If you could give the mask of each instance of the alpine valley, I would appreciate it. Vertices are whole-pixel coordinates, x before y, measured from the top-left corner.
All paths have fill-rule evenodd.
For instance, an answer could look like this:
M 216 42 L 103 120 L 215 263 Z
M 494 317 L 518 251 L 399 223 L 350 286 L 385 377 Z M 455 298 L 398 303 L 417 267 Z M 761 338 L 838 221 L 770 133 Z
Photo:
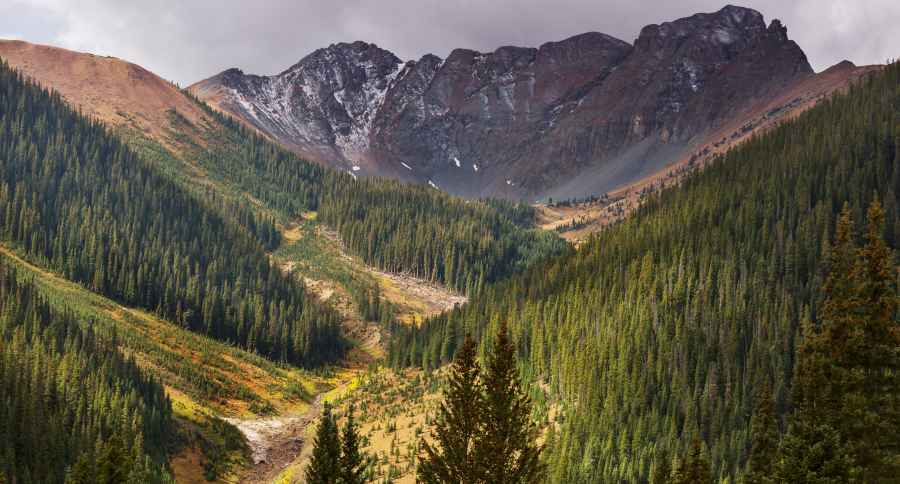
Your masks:
M 892 483 L 900 473 L 900 295 L 900 63 L 858 67 L 847 60 L 817 74 L 783 24 L 749 8 L 728 7 L 642 28 L 632 44 L 595 31 L 533 47 L 501 47 L 488 54 L 462 49 L 409 62 L 362 40 L 320 48 L 277 76 L 256 76 L 232 68 L 183 89 L 128 61 L 20 41 L 0 40 L 0 484 L 398 482 L 503 482 L 671 484 L 705 483 Z

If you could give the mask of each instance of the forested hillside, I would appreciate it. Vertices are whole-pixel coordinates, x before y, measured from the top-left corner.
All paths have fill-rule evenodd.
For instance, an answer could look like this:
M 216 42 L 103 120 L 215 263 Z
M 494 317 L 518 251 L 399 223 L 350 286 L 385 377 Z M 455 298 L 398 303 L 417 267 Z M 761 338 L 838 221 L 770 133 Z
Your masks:
M 0 241 L 29 260 L 114 300 L 153 311 L 175 323 L 220 340 L 229 340 L 272 359 L 312 366 L 342 355 L 345 348 L 338 331 L 339 315 L 326 307 L 313 305 L 303 285 L 272 266 L 263 248 L 246 229 L 220 214 L 128 148 L 102 124 L 80 116 L 51 92 L 25 80 L 4 65 L 0 71 Z
M 130 482 L 169 482 L 169 475 L 162 470 L 175 441 L 171 403 L 164 393 L 161 383 L 146 375 L 131 358 L 124 357 L 115 339 L 103 339 L 95 332 L 90 321 L 79 321 L 72 313 L 59 311 L 39 295 L 34 285 L 18 276 L 3 257 L 0 261 L 0 481 L 26 483 L 93 482 L 94 473 L 108 472 L 128 478 Z M 66 481 L 69 468 L 74 470 L 71 480 Z
M 552 395 L 562 398 L 568 410 L 560 435 L 549 445 L 549 480 L 554 483 L 647 482 L 663 451 L 670 457 L 686 453 L 696 434 L 712 465 L 713 479 L 739 483 L 751 451 L 751 418 L 768 381 L 773 389 L 773 409 L 781 435 L 787 431 L 787 416 L 794 411 L 789 400 L 798 347 L 807 328 L 820 318 L 826 296 L 822 289 L 829 274 L 838 218 L 845 204 L 857 229 L 867 228 L 866 211 L 876 195 L 884 202 L 884 240 L 891 250 L 900 247 L 900 152 L 900 65 L 893 64 L 767 134 L 753 138 L 686 179 L 680 187 L 671 187 L 652 197 L 628 218 L 557 258 L 549 258 L 507 281 L 493 286 L 464 306 L 427 321 L 419 328 L 398 328 L 387 359 L 395 368 L 412 364 L 429 368 L 448 362 L 467 331 L 488 342 L 503 321 L 508 324 L 525 367 L 543 379 Z M 856 247 L 866 242 L 855 235 Z
M 368 264 L 393 272 L 408 272 L 462 292 L 477 293 L 488 283 L 495 282 L 528 266 L 547 254 L 556 255 L 566 249 L 566 242 L 554 233 L 531 229 L 534 218 L 534 208 L 522 202 L 516 204 L 504 199 L 490 198 L 473 204 L 430 187 L 377 178 L 360 180 L 325 198 L 318 212 L 321 222 L 335 228 L 345 243 Z
M 547 253 L 559 254 L 567 244 L 559 237 L 533 228 L 534 212 L 532 207 L 494 198 L 471 202 L 430 187 L 380 178 L 356 179 L 348 173 L 318 165 L 271 141 L 186 93 L 208 116 L 202 129 L 174 111 L 169 112 L 171 144 L 183 147 L 179 155 L 201 169 L 212 183 L 196 183 L 194 192 L 242 224 L 268 249 L 274 249 L 281 239 L 269 217 L 284 223 L 299 219 L 302 211 L 319 211 L 319 222 L 336 229 L 349 249 L 369 264 L 388 271 L 411 273 L 462 291 L 475 291 L 533 263 Z M 162 146 L 126 131 L 126 135 L 139 151 L 178 180 L 189 183 L 192 174 L 174 169 L 181 164 Z
M 257 133 L 185 92 L 207 115 L 202 126 L 193 124 L 174 110 L 169 111 L 170 145 L 182 147 L 177 155 L 205 176 L 200 181 L 165 147 L 129 129 L 118 129 L 139 153 L 181 183 L 191 187 L 195 194 L 250 231 L 267 250 L 276 249 L 281 239 L 273 220 L 284 226 L 299 219 L 304 211 L 319 211 L 319 222 L 336 229 L 349 249 L 369 264 L 384 270 L 410 273 L 461 291 L 475 291 L 532 263 L 547 253 L 558 254 L 567 246 L 562 238 L 533 228 L 535 212 L 531 206 L 494 198 L 471 202 L 430 187 L 381 178 L 356 178 L 348 173 L 313 163 Z

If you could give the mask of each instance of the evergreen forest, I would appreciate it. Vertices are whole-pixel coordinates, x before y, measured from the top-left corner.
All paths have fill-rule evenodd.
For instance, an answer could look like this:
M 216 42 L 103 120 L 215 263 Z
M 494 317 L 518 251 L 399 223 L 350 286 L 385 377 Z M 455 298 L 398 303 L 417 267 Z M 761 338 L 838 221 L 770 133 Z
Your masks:
M 707 460 L 713 482 L 740 482 L 753 450 L 757 405 L 769 385 L 775 442 L 797 438 L 794 423 L 807 398 L 822 398 L 829 405 L 819 421 L 834 425 L 834 440 L 846 451 L 843 469 L 865 482 L 889 482 L 900 452 L 880 439 L 897 434 L 897 375 L 900 347 L 891 344 L 897 333 L 896 276 L 900 225 L 900 64 L 861 80 L 793 120 L 748 141 L 686 178 L 679 187 L 669 187 L 647 200 L 625 220 L 596 235 L 580 247 L 542 261 L 485 290 L 465 304 L 413 328 L 397 327 L 387 360 L 395 369 L 411 365 L 432 369 L 449 362 L 468 331 L 480 341 L 489 341 L 502 325 L 508 325 L 524 372 L 538 376 L 566 406 L 561 432 L 548 445 L 549 483 L 650 482 L 656 469 L 677 467 L 677 456 L 693 455 L 686 468 Z M 804 397 L 803 383 L 813 377 L 798 369 L 798 349 L 820 355 L 812 360 L 842 359 L 822 344 L 805 343 L 830 328 L 828 320 L 846 320 L 825 288 L 832 272 L 833 243 L 854 254 L 875 238 L 882 241 L 880 270 L 864 269 L 874 259 L 869 252 L 861 251 L 862 263 L 845 263 L 858 278 L 845 277 L 844 293 L 857 295 L 842 307 L 851 313 L 858 326 L 844 325 L 843 341 L 858 339 L 852 361 L 804 366 L 835 378 L 817 380 L 825 396 Z M 869 337 L 864 323 L 877 306 L 883 328 Z M 881 296 L 863 295 L 880 271 Z M 845 223 L 870 234 L 865 237 L 838 228 L 846 207 Z M 863 398 L 877 398 L 878 408 L 862 408 Z M 862 423 L 883 418 L 883 426 L 874 430 Z M 852 377 L 864 371 L 875 379 L 856 381 Z M 789 482 L 851 482 L 840 479 Z
M 345 349 L 337 329 L 338 315 L 333 311 L 312 304 L 302 284 L 272 268 L 263 247 L 246 229 L 225 217 L 130 150 L 102 124 L 78 115 L 55 94 L 23 79 L 17 73 L 5 68 L 0 73 L 0 158 L 0 222 L 3 244 L 30 262 L 50 270 L 116 301 L 155 312 L 175 323 L 216 339 L 231 341 L 270 358 L 302 365 L 318 364 L 339 357 Z
M 676 184 L 646 196 L 633 213 L 575 248 L 553 232 L 534 229 L 535 208 L 499 198 L 468 201 L 429 187 L 376 178 L 362 178 L 311 163 L 194 98 L 207 117 L 202 128 L 172 109 L 167 114 L 181 157 L 214 174 L 207 184 L 193 183 L 176 157 L 160 144 L 84 116 L 52 92 L 0 63 L 0 382 L 0 483 L 170 482 L 172 454 L 190 438 L 180 430 L 162 382 L 107 330 L 46 297 L 9 262 L 15 257 L 121 305 L 143 310 L 176 327 L 256 355 L 274 367 L 327 372 L 351 353 L 354 344 L 340 333 L 345 316 L 277 262 L 286 232 L 300 221 L 334 230 L 348 251 L 370 267 L 421 278 L 468 295 L 468 302 L 412 326 L 403 325 L 376 282 L 349 281 L 360 319 L 380 322 L 387 348 L 383 363 L 397 372 L 412 367 L 430 372 L 465 357 L 473 378 L 516 389 L 502 399 L 483 387 L 471 399 L 496 408 L 480 411 L 483 444 L 496 446 L 498 416 L 515 420 L 519 457 L 529 456 L 527 477 L 509 482 L 589 483 L 894 482 L 900 468 L 900 345 L 898 279 L 900 236 L 900 63 L 866 76 L 797 117 L 718 156 Z M 368 456 L 359 455 L 351 408 L 341 451 L 336 420 L 323 419 L 331 450 L 315 458 L 347 482 L 361 482 Z M 479 470 L 487 483 L 506 471 L 479 450 Z M 199 386 L 222 399 L 237 386 L 210 378 Z M 533 446 L 535 415 L 549 428 L 540 447 Z M 235 429 L 218 420 L 234 447 L 246 450 Z M 541 402 L 534 415 L 525 394 Z M 544 401 L 559 407 L 551 417 Z M 480 357 L 488 371 L 474 370 Z
M 69 312 L 62 312 L 51 306 L 28 280 L 23 280 L 4 258 L 0 258 L 0 480 L 12 483 L 80 483 L 98 482 L 100 473 L 108 472 L 120 477 L 106 482 L 171 482 L 169 475 L 164 469 L 178 437 L 173 423 L 171 402 L 165 394 L 161 383 L 141 370 L 133 358 L 126 358 L 120 350 L 115 337 L 104 339 L 94 330 L 91 321 L 80 320 Z M 67 479 L 73 468 L 81 477 Z

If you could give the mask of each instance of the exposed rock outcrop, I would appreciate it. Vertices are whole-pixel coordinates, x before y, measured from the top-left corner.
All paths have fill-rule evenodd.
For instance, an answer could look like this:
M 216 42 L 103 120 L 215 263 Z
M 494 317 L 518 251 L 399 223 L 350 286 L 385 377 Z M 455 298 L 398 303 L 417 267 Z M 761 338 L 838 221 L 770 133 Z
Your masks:
M 691 141 L 741 112 L 760 98 L 814 73 L 801 49 L 786 37 L 786 29 L 776 20 L 767 27 L 759 11 L 730 6 L 712 14 L 701 14 L 644 28 L 633 45 L 603 34 L 588 33 L 535 48 L 502 47 L 489 54 L 457 48 L 445 60 L 432 55 L 405 63 L 389 52 L 367 43 L 338 44 L 316 51 L 280 75 L 262 78 L 231 69 L 189 87 L 194 93 L 312 159 L 360 174 L 383 175 L 425 183 L 471 198 L 487 195 L 531 198 L 629 151 L 647 140 L 688 147 Z M 653 149 L 657 153 L 680 154 L 678 149 Z M 631 167 L 610 167 L 612 177 Z M 643 163 L 638 155 L 630 163 Z

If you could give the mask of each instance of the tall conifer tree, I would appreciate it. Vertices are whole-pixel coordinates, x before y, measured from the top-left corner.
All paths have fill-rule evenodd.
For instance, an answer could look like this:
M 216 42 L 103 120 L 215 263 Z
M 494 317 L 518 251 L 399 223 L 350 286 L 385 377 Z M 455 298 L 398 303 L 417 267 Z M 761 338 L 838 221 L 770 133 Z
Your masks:
M 753 445 L 748 462 L 747 471 L 744 475 L 742 482 L 746 484 L 767 484 L 772 482 L 773 467 L 776 461 L 780 437 L 774 415 L 774 402 L 771 391 L 771 384 L 767 382 L 766 387 L 757 404 L 757 414 L 751 431 L 752 435 Z
M 484 423 L 485 429 L 478 443 L 476 455 L 479 465 L 479 473 L 484 482 L 502 484 L 535 483 L 543 479 L 545 467 L 539 458 L 544 447 L 535 445 L 537 430 L 531 419 L 531 401 L 522 389 L 522 384 L 516 364 L 515 347 L 509 339 L 507 326 L 503 323 L 495 340 L 484 381 L 485 394 Z
M 340 466 L 341 450 L 338 429 L 331 412 L 331 405 L 326 401 L 323 406 L 323 410 L 314 441 L 312 454 L 306 472 L 306 480 L 308 484 L 336 484 L 340 476 Z
M 858 322 L 860 303 L 857 296 L 858 276 L 856 251 L 853 246 L 853 224 L 849 205 L 845 204 L 837 229 L 834 245 L 831 249 L 831 270 L 823 290 L 826 296 L 822 309 L 820 324 L 813 325 L 805 343 L 805 351 L 815 351 L 826 355 L 826 374 L 834 380 L 837 386 L 836 394 L 840 393 L 841 382 L 847 379 L 847 373 L 850 362 L 846 360 L 847 342 L 853 335 Z
M 859 282 L 857 299 L 862 305 L 862 315 L 849 341 L 848 362 L 851 365 L 842 404 L 841 420 L 846 437 L 850 442 L 857 465 L 865 469 L 868 482 L 893 481 L 900 473 L 897 437 L 900 433 L 900 327 L 897 320 L 898 303 L 896 269 L 891 262 L 891 252 L 881 236 L 884 230 L 884 212 L 876 195 L 870 206 L 868 217 L 867 243 L 860 251 L 857 273 Z
M 354 406 L 352 403 L 347 410 L 348 414 L 347 421 L 344 426 L 341 438 L 340 479 L 340 484 L 361 484 L 364 482 L 363 473 L 365 470 L 365 464 L 362 456 L 359 451 L 359 437 L 356 426 L 354 416 Z
M 446 483 L 472 483 L 477 482 L 474 478 L 475 461 L 473 451 L 476 437 L 483 432 L 482 416 L 484 400 L 480 378 L 481 369 L 477 359 L 476 343 L 471 334 L 467 332 L 465 340 L 458 352 L 447 383 L 449 388 L 440 407 L 440 418 L 432 435 L 436 445 L 429 444 L 423 437 L 421 445 L 425 455 L 417 470 L 417 481 L 427 484 Z

